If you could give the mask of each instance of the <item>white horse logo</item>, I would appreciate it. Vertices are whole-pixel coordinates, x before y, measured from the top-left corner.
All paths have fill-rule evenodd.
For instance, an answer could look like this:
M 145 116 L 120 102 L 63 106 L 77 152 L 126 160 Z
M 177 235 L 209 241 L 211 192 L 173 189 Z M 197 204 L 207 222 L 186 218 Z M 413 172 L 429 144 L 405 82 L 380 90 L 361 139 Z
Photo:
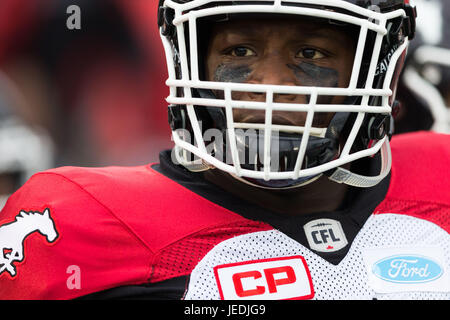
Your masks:
M 51 243 L 55 241 L 58 237 L 54 222 L 50 215 L 49 209 L 45 209 L 44 213 L 36 212 L 28 212 L 22 211 L 18 214 L 13 222 L 0 226 L 0 276 L 5 270 L 12 276 L 16 276 L 16 269 L 12 262 L 21 262 L 24 259 L 23 246 L 26 237 L 36 231 L 46 237 L 47 241 Z

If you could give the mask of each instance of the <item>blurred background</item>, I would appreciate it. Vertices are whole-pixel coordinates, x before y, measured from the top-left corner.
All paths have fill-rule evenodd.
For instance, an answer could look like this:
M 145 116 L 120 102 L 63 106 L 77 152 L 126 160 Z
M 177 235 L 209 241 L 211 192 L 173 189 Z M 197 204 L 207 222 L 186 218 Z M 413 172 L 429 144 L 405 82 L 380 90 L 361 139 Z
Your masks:
M 156 15 L 158 0 L 0 0 L 0 210 L 2 206 L 2 195 L 10 194 L 22 184 L 32 173 L 53 167 L 71 165 L 82 166 L 137 165 L 158 161 L 158 154 L 163 149 L 171 147 L 170 131 L 167 121 L 167 107 L 165 101 L 168 91 L 164 83 L 167 77 L 165 59 L 158 32 Z M 71 14 L 66 9 L 75 3 L 81 10 L 81 29 L 69 29 L 66 24 Z
M 167 118 L 167 109 L 165 101 L 168 91 L 164 83 L 167 77 L 164 53 L 157 29 L 157 0 L 0 0 L 0 210 L 4 198 L 20 186 L 32 173 L 53 167 L 71 165 L 82 166 L 137 165 L 158 161 L 158 152 L 172 146 Z M 421 130 L 448 132 L 449 125 L 450 85 L 449 58 L 450 40 L 450 0 L 416 0 L 419 12 L 417 37 L 411 46 L 406 68 L 399 85 L 398 96 L 402 103 L 396 122 L 397 133 Z M 81 29 L 69 29 L 66 24 L 70 15 L 66 8 L 76 4 L 81 10 Z

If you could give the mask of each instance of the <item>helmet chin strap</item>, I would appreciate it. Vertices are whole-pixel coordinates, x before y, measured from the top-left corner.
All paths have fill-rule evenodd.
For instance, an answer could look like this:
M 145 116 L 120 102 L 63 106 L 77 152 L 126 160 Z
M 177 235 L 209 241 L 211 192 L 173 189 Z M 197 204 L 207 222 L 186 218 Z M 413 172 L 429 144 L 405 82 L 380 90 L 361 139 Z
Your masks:
M 381 169 L 379 175 L 375 176 L 365 176 L 354 173 L 346 169 L 339 167 L 335 169 L 333 173 L 329 177 L 330 180 L 339 183 L 343 183 L 351 186 L 365 188 L 372 187 L 376 185 L 384 179 L 389 173 L 391 168 L 392 160 L 388 137 L 386 136 L 383 144 L 381 148 Z
M 340 167 L 336 168 L 328 177 L 332 182 L 341 183 L 354 187 L 365 188 L 373 187 L 383 180 L 390 172 L 392 161 L 391 152 L 389 144 L 389 139 L 386 137 L 385 141 L 382 146 L 380 151 L 381 153 L 381 169 L 379 175 L 375 176 L 366 176 L 357 174 Z M 233 174 L 229 174 L 234 178 L 253 187 L 270 190 L 283 190 L 292 189 L 305 186 L 318 180 L 324 174 L 320 174 L 312 177 L 307 177 L 294 180 L 288 185 L 282 187 L 270 186 L 269 184 L 265 185 L 253 183 L 251 179 L 244 179 Z M 284 182 L 286 180 L 280 180 Z
M 366 176 L 354 173 L 349 170 L 339 167 L 335 169 L 329 174 L 326 174 L 330 180 L 337 183 L 342 183 L 351 186 L 363 188 L 373 187 L 383 180 L 389 173 L 391 168 L 392 159 L 388 136 L 385 140 L 380 150 L 381 154 L 381 167 L 379 175 L 375 176 Z M 268 181 L 244 178 L 231 174 L 230 175 L 234 178 L 253 187 L 272 190 L 282 190 L 291 189 L 307 185 L 319 179 L 324 174 L 319 174 L 315 176 L 289 180 L 272 180 Z M 184 165 L 188 170 L 195 172 L 205 171 L 214 168 L 200 159 L 198 162 L 189 164 L 185 162 Z M 179 159 L 182 164 L 185 161 Z

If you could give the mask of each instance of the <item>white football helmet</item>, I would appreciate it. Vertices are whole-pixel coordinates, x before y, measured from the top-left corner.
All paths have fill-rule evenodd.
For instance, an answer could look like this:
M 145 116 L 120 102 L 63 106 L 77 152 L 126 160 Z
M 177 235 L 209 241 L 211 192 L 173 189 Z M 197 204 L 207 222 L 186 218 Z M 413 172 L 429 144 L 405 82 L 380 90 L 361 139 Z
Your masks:
M 407 50 L 409 40 L 414 37 L 416 11 L 409 0 L 159 0 L 158 22 L 167 60 L 169 78 L 166 82 L 171 92 L 167 99 L 169 106 L 169 119 L 175 144 L 174 155 L 177 161 L 192 171 L 199 171 L 214 167 L 224 171 L 245 182 L 265 188 L 290 188 L 300 186 L 313 181 L 324 173 L 333 181 L 359 187 L 372 187 L 388 175 L 391 164 L 389 141 L 392 131 L 392 109 L 396 106 L 395 96 L 397 84 Z M 330 87 L 274 85 L 208 81 L 204 77 L 203 30 L 208 29 L 208 24 L 238 18 L 244 19 L 248 15 L 285 15 L 314 18 L 332 24 L 350 26 L 358 30 L 357 42 L 350 82 L 346 88 Z M 380 154 L 380 173 L 376 176 L 362 175 L 342 167 L 347 163 Z M 272 123 L 272 111 L 288 111 L 303 112 L 307 114 L 304 126 L 279 125 Z M 265 123 L 245 123 L 233 121 L 233 108 L 265 110 Z M 236 100 L 232 98 L 233 91 L 264 93 L 266 102 Z M 278 94 L 302 95 L 309 98 L 306 104 L 276 102 L 273 97 Z M 335 113 L 327 128 L 313 127 L 313 118 L 319 113 Z M 345 102 L 341 104 L 323 103 L 324 96 L 345 97 Z M 224 135 L 223 140 L 217 135 L 211 143 L 211 130 Z M 214 91 L 223 91 L 223 99 L 214 95 Z M 251 147 L 259 151 L 252 154 Z

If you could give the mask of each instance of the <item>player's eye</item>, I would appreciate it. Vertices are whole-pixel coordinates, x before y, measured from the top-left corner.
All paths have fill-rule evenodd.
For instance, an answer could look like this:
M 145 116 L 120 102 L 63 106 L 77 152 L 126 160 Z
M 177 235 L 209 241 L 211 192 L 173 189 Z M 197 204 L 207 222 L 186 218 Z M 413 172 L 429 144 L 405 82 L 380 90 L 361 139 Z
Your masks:
M 255 56 L 256 54 L 254 51 L 246 47 L 236 47 L 232 49 L 231 48 L 230 53 L 231 55 L 237 57 L 244 57 Z
M 323 53 L 316 49 L 310 48 L 304 48 L 297 53 L 296 57 L 299 58 L 314 60 L 324 58 L 325 56 Z

